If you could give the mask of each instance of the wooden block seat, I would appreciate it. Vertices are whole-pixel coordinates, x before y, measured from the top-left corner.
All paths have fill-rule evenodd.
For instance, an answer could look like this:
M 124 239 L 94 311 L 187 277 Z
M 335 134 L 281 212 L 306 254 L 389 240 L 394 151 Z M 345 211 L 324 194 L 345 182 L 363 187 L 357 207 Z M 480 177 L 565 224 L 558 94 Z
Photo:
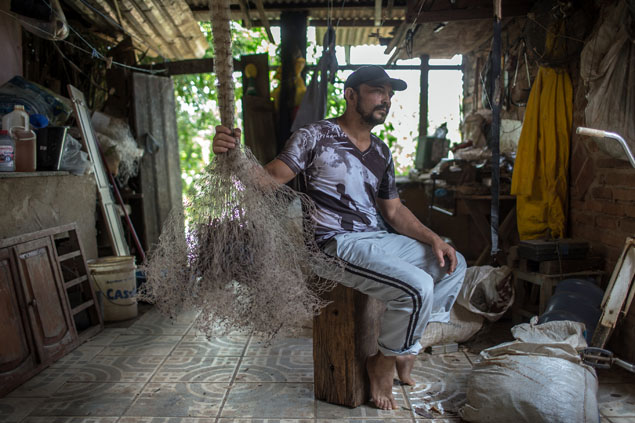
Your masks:
M 366 358 L 377 353 L 377 340 L 379 333 L 381 317 L 385 308 L 385 304 L 353 289 L 338 284 L 333 290 L 325 294 L 324 298 L 331 302 L 320 314 L 314 318 L 313 331 L 314 384 L 315 398 L 330 403 L 354 408 L 367 402 L 370 397 L 370 385 L 366 370 Z

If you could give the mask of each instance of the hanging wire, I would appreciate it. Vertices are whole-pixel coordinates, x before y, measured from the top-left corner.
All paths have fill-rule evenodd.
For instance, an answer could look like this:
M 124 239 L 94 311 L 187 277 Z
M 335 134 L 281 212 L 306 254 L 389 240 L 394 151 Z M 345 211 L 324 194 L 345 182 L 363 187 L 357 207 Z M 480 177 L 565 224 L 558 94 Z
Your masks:
M 90 49 L 89 51 L 67 40 L 61 40 L 61 41 L 89 55 L 93 58 L 104 62 L 105 63 L 111 63 L 116 66 L 150 74 L 157 74 L 166 72 L 167 69 L 153 70 L 127 65 L 110 59 L 102 54 L 78 33 L 72 26 L 68 25 L 68 26 L 80 39 L 85 42 Z M 21 19 L 17 16 L 13 14 L 0 9 L 0 13 L 7 15 L 21 24 L 34 29 L 46 35 L 50 35 L 51 34 L 28 22 Z
M 338 19 L 336 23 L 336 26 L 335 30 L 337 30 L 339 26 L 340 22 L 342 18 L 341 17 L 343 13 L 344 7 L 346 3 L 346 0 L 344 0 L 341 5 L 340 8 L 340 13 Z

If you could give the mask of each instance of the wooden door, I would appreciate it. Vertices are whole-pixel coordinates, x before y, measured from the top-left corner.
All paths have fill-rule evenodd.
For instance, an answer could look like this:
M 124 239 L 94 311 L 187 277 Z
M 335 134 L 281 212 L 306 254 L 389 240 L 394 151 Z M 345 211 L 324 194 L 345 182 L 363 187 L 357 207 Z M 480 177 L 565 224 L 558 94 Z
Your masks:
M 0 342 L 0 398 L 24 381 L 38 365 L 32 340 L 29 334 L 27 316 L 25 310 L 19 306 L 22 302 L 18 292 L 17 274 L 15 264 L 12 255 L 12 250 L 8 248 L 0 249 L 0 338 L 3 342 Z
M 73 347 L 73 342 L 77 337 L 70 317 L 69 308 L 62 284 L 53 245 L 49 237 L 45 237 L 36 240 L 20 244 L 15 247 L 15 251 L 24 295 L 24 299 L 29 317 L 33 336 L 40 359 L 44 362 L 51 362 L 62 356 Z

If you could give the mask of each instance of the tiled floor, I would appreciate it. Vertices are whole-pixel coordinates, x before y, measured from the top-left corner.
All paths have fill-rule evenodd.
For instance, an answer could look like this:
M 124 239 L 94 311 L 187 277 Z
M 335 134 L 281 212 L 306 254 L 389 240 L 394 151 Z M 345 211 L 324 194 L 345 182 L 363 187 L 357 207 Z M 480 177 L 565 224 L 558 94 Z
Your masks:
M 419 386 L 412 388 L 395 385 L 393 391 L 400 406 L 399 410 L 379 411 L 370 404 L 351 409 L 316 401 L 313 397 L 312 343 L 309 332 L 292 338 L 281 337 L 268 346 L 256 336 L 237 334 L 208 340 L 191 328 L 194 316 L 189 314 L 172 322 L 151 309 L 131 324 L 108 325 L 103 332 L 50 367 L 0 401 L 0 421 L 30 423 L 205 423 L 280 422 L 287 423 L 348 421 L 354 423 L 396 422 L 400 423 L 433 422 L 438 423 L 461 422 L 456 411 L 464 404 L 467 377 L 480 349 L 497 343 L 509 332 L 507 327 L 495 332 L 486 332 L 456 353 L 441 355 L 420 354 L 413 372 Z M 598 397 L 603 423 L 635 423 L 635 376 L 619 369 L 599 373 L 600 387 Z

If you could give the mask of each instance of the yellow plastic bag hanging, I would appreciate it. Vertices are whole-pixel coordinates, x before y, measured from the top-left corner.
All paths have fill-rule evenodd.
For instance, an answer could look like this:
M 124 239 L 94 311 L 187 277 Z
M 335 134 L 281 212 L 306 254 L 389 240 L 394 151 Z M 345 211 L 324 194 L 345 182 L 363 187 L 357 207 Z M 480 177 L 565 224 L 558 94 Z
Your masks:
M 570 77 L 566 71 L 556 69 L 540 67 L 528 101 L 519 144 L 512 180 L 511 193 L 517 196 L 517 221 L 520 239 L 533 239 L 543 237 L 561 238 L 565 235 L 567 208 L 567 181 L 572 120 L 572 87 Z

